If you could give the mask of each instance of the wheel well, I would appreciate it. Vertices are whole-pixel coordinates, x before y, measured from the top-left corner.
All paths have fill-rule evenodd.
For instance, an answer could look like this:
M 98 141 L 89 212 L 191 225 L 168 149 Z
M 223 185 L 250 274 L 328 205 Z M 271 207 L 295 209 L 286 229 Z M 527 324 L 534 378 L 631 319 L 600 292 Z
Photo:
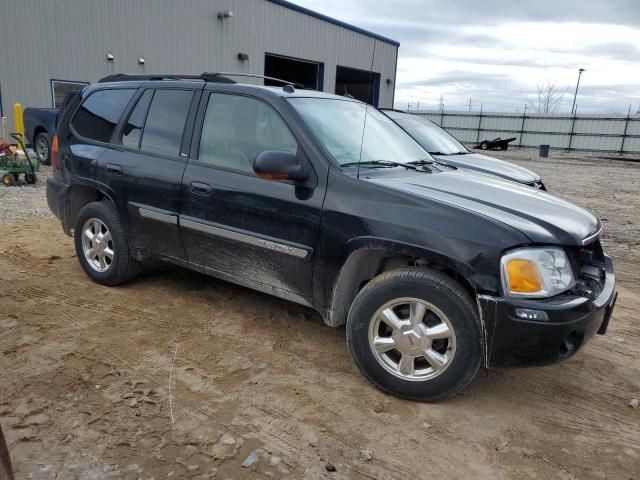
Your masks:
M 65 231 L 67 234 L 71 234 L 76 222 L 77 215 L 83 207 L 89 203 L 103 200 L 108 198 L 105 194 L 95 188 L 87 186 L 72 186 L 67 193 L 67 214 L 65 218 Z
M 34 129 L 34 131 L 32 141 L 33 142 L 35 142 L 36 137 L 41 133 L 48 133 L 47 131 L 44 127 L 40 126 L 39 126 Z
M 351 305 L 356 296 L 366 284 L 381 273 L 401 268 L 412 267 L 430 268 L 443 272 L 461 284 L 474 300 L 476 296 L 476 291 L 471 283 L 454 269 L 440 261 L 387 250 L 364 249 L 355 252 L 351 255 L 343 267 L 334 287 L 331 309 L 325 320 L 326 323 L 332 326 L 338 326 L 345 323 Z

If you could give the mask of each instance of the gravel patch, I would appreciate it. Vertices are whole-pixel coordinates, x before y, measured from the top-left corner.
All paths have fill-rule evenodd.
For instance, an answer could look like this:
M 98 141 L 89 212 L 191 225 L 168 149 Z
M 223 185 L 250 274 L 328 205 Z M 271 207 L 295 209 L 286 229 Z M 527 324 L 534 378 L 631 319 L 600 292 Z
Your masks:
M 37 174 L 37 183 L 34 185 L 28 185 L 21 181 L 21 185 L 8 187 L 0 185 L 0 224 L 5 224 L 14 222 L 18 220 L 41 217 L 44 218 L 53 216 L 47 205 L 46 198 L 46 179 L 51 173 L 51 166 L 41 166 L 40 170 Z

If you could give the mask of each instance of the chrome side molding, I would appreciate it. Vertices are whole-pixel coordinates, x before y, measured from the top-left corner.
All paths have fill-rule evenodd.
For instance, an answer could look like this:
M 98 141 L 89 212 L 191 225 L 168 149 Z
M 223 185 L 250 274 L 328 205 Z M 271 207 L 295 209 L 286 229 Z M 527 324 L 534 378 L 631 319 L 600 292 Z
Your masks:
M 280 240 L 271 239 L 222 227 L 189 219 L 181 216 L 180 219 L 180 226 L 186 228 L 219 237 L 259 247 L 293 256 L 302 259 L 306 259 L 312 251 L 300 245 L 284 243 Z

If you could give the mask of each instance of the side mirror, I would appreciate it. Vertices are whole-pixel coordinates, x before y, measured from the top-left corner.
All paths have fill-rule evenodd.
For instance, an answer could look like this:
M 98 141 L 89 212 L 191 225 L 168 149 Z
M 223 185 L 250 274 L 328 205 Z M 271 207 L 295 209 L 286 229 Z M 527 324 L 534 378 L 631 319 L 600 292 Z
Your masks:
M 299 160 L 296 154 L 284 151 L 269 150 L 259 153 L 254 161 L 253 167 L 254 171 L 259 178 L 278 180 L 284 180 L 303 181 L 309 179 L 309 174 Z

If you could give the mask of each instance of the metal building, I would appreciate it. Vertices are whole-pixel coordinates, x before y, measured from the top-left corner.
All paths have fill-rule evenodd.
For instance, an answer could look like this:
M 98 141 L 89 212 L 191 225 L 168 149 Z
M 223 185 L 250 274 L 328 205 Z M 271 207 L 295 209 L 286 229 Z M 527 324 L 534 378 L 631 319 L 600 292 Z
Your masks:
M 194 74 L 217 71 L 244 72 L 278 77 L 331 93 L 348 94 L 381 107 L 392 107 L 399 42 L 389 39 L 282 0 L 0 0 L 0 18 L 4 19 L 0 28 L 0 108 L 13 128 L 12 107 L 15 102 L 34 107 L 56 107 L 69 89 L 78 88 L 113 73 L 146 74 Z

